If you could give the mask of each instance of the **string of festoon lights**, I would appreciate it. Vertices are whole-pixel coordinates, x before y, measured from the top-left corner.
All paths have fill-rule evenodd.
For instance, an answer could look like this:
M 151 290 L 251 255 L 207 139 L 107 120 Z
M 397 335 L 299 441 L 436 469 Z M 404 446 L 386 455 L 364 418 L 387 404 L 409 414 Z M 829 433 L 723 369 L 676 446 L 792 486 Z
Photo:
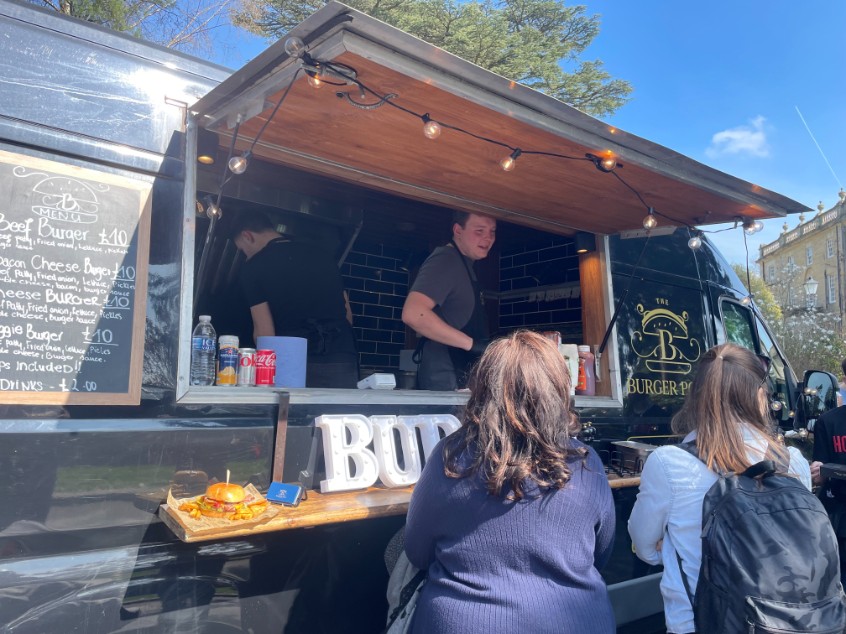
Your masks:
M 308 53 L 306 45 L 300 37 L 290 37 L 284 41 L 284 51 L 291 57 L 299 60 L 301 64 L 270 114 L 249 146 L 241 155 L 234 156 L 234 148 L 240 124 L 240 118 L 235 124 L 227 162 L 229 174 L 224 171 L 215 206 L 210 205 L 206 213 L 220 217 L 220 206 L 223 188 L 233 176 L 242 174 L 246 171 L 254 149 L 266 128 L 280 109 L 300 73 L 304 72 L 310 85 L 316 88 L 326 85 L 352 88 L 345 91 L 337 91 L 336 96 L 356 108 L 371 110 L 387 105 L 419 120 L 422 125 L 422 133 L 427 139 L 434 140 L 440 137 L 444 130 L 465 135 L 477 140 L 503 148 L 507 152 L 499 162 L 500 168 L 508 173 L 516 169 L 518 161 L 527 156 L 538 156 L 591 163 L 597 170 L 611 175 L 634 194 L 648 212 L 642 221 L 642 226 L 649 232 L 657 227 L 659 217 L 686 228 L 689 234 L 688 246 L 694 251 L 701 247 L 703 234 L 732 230 L 742 227 L 746 246 L 746 236 L 755 234 L 763 229 L 763 223 L 758 219 L 737 217 L 732 227 L 716 230 L 703 230 L 658 210 L 646 202 L 640 193 L 620 175 L 619 170 L 624 167 L 610 151 L 602 156 L 590 153 L 580 156 L 575 156 L 515 146 L 503 141 L 483 135 L 432 117 L 429 112 L 417 112 L 396 102 L 397 94 L 391 93 L 383 94 L 362 82 L 354 68 L 342 63 L 316 60 Z M 749 282 L 748 251 L 747 246 L 747 283 Z M 744 301 L 748 304 L 752 299 L 751 293 Z M 376 101 L 366 102 L 371 95 Z

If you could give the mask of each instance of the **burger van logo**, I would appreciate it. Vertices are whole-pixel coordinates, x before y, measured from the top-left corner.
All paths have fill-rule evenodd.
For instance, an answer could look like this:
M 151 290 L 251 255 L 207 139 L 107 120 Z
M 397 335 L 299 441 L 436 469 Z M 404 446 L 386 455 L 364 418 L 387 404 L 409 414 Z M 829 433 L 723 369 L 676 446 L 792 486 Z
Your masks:
M 13 171 L 14 175 L 21 178 L 30 177 L 44 177 L 32 187 L 33 198 L 31 210 L 36 216 L 54 221 L 64 222 L 74 224 L 91 224 L 97 222 L 100 206 L 97 195 L 93 187 L 81 181 L 63 176 L 49 176 L 41 172 L 31 172 L 22 166 L 16 166 Z M 108 190 L 108 185 L 97 184 L 101 192 Z
M 687 325 L 690 316 L 685 310 L 680 314 L 675 313 L 666 308 L 660 307 L 647 311 L 641 303 L 637 307 L 638 313 L 642 315 L 641 328 L 632 334 L 631 344 L 634 351 L 639 357 L 645 360 L 646 367 L 653 372 L 668 374 L 688 374 L 701 355 L 701 346 L 698 340 L 690 337 Z

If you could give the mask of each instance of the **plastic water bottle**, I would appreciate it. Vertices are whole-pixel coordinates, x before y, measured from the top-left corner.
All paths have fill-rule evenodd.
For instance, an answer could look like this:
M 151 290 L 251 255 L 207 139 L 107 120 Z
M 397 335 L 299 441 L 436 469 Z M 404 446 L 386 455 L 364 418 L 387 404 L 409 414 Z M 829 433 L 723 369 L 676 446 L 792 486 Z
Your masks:
M 215 380 L 215 361 L 216 333 L 211 323 L 211 317 L 207 315 L 200 315 L 198 323 L 193 332 L 192 339 L 191 373 L 190 380 L 191 385 L 213 385 Z

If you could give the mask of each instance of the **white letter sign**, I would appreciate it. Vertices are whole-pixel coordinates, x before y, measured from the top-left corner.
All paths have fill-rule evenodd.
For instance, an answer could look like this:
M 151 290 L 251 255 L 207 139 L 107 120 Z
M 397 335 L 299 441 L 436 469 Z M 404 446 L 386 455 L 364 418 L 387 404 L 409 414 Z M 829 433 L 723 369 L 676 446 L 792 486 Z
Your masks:
M 360 489 L 370 487 L 376 482 L 378 475 L 378 467 L 376 457 L 367 446 L 372 440 L 372 428 L 367 418 L 360 415 L 324 415 L 317 418 L 315 422 L 322 432 L 327 479 L 320 482 L 321 493 Z M 349 468 L 351 460 L 355 468 L 355 473 L 351 474 Z M 350 443 L 346 443 L 347 432 L 350 436 Z
M 385 416 L 373 416 L 369 418 L 374 430 L 373 438 L 374 452 L 380 465 L 379 476 L 383 484 L 389 487 L 407 486 L 415 483 L 419 478 L 422 468 L 422 462 L 420 456 L 413 421 L 415 417 L 399 417 L 387 415 Z M 394 429 L 398 433 L 404 461 L 405 469 L 400 469 L 396 448 L 394 442 Z

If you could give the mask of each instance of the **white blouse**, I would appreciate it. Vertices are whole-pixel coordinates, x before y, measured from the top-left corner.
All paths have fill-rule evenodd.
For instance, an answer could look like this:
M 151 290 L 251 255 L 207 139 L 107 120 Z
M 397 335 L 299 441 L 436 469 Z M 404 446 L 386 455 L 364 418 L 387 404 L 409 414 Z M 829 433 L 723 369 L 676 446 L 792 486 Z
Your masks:
M 640 489 L 627 526 L 637 557 L 652 565 L 664 565 L 664 570 L 660 585 L 664 603 L 666 625 L 669 633 L 694 632 L 693 611 L 681 578 L 676 552 L 681 556 L 691 592 L 695 593 L 701 558 L 702 507 L 704 496 L 717 479 L 717 475 L 706 467 L 704 463 L 683 449 L 673 446 L 663 446 L 653 451 L 645 463 L 641 476 Z M 767 438 L 750 425 L 743 425 L 743 438 L 748 450 L 748 458 L 752 464 L 762 460 L 767 446 Z M 789 472 L 795 475 L 810 491 L 811 481 L 809 464 L 796 448 L 790 447 Z M 688 442 L 696 438 L 693 431 L 683 441 Z M 663 541 L 660 551 L 657 543 Z

